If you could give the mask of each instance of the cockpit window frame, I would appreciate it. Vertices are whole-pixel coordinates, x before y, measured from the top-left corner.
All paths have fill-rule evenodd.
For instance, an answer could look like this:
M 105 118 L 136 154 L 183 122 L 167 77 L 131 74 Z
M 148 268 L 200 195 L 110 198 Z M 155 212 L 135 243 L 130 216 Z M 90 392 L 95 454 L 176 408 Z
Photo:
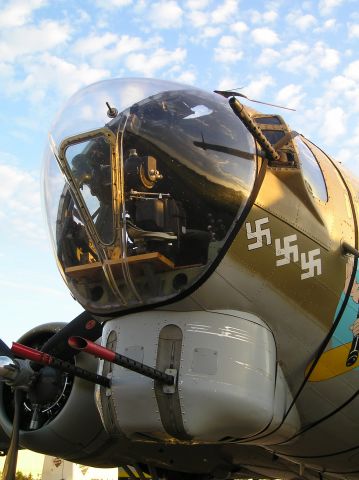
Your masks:
M 98 250 L 103 250 L 103 247 L 112 245 L 117 241 L 116 232 L 118 232 L 119 208 L 121 201 L 122 188 L 115 188 L 121 184 L 120 179 L 120 166 L 119 152 L 117 146 L 116 135 L 108 127 L 104 127 L 88 132 L 79 134 L 65 138 L 60 144 L 58 152 L 52 149 L 60 169 L 64 176 L 68 184 L 79 212 L 88 234 Z M 112 203 L 114 234 L 110 242 L 104 242 L 98 233 L 92 217 L 80 191 L 78 184 L 67 161 L 66 152 L 69 147 L 83 143 L 104 136 L 110 145 L 111 159 Z
M 327 204 L 329 200 L 329 195 L 328 188 L 325 176 L 322 168 L 316 156 L 310 147 L 305 140 L 307 140 L 302 135 L 298 135 L 293 139 L 293 143 L 297 152 L 299 164 L 303 179 L 306 189 L 311 197 L 317 202 L 323 205 Z M 316 192 L 319 192 L 324 186 L 325 192 L 325 198 L 322 197 L 313 192 L 313 189 L 308 187 L 309 183 L 305 174 L 308 170 L 306 168 L 306 164 L 302 161 L 303 155 L 300 151 L 297 142 L 299 141 L 302 143 L 311 156 L 314 162 L 314 164 L 317 168 L 316 169 L 317 173 L 320 174 L 321 184 L 320 188 L 316 189 Z

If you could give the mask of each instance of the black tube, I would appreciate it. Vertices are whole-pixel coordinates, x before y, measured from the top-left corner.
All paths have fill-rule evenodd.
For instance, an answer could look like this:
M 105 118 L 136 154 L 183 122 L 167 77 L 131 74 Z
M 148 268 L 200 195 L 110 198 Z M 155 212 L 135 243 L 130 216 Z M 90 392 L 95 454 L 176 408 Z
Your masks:
M 52 361 L 50 365 L 54 368 L 58 369 L 61 371 L 72 374 L 75 376 L 82 378 L 93 383 L 101 385 L 107 388 L 109 388 L 111 384 L 109 378 L 102 376 L 81 368 L 71 363 L 62 360 L 57 358 L 52 357 Z
M 349 367 L 353 366 L 356 362 L 358 360 L 359 352 L 359 336 L 355 336 L 353 339 L 350 351 L 346 362 L 346 366 Z

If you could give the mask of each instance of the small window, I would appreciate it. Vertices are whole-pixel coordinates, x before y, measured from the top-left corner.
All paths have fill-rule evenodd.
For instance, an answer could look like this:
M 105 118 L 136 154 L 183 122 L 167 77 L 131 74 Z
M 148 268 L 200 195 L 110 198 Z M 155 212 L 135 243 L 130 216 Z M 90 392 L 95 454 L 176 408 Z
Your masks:
M 315 157 L 311 151 L 299 136 L 293 138 L 298 150 L 300 163 L 301 164 L 304 180 L 308 190 L 314 197 L 322 201 L 327 202 L 328 200 L 327 190 L 325 182 L 322 171 Z
M 278 142 L 285 136 L 285 132 L 284 131 L 276 130 L 270 130 L 264 129 L 266 130 L 262 130 L 262 131 L 268 140 L 272 145 L 274 145 Z
M 255 117 L 255 121 L 260 124 L 269 125 L 281 125 L 282 123 L 280 119 L 276 116 L 265 116 L 263 117 Z

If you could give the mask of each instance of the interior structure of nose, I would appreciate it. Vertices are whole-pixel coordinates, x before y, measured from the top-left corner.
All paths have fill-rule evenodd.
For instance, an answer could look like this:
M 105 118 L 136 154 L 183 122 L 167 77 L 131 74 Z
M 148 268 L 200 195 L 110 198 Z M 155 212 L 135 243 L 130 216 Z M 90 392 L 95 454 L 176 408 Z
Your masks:
M 221 98 L 200 91 L 180 90 L 163 92 L 145 98 L 120 113 L 103 127 L 63 139 L 55 156 L 66 181 L 60 198 L 56 221 L 56 251 L 66 282 L 74 295 L 86 309 L 98 313 L 121 310 L 141 305 L 153 305 L 169 300 L 190 289 L 215 262 L 247 201 L 254 183 L 256 171 L 254 143 L 250 134 Z

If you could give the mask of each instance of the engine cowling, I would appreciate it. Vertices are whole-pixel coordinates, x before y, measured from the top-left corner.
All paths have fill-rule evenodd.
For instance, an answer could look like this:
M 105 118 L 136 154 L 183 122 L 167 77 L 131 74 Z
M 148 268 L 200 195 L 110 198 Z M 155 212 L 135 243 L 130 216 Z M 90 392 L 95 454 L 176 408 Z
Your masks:
M 43 453 L 82 463 L 93 462 L 91 456 L 96 456 L 96 453 L 107 440 L 108 436 L 103 427 L 94 399 L 94 384 L 66 373 L 55 371 L 49 367 L 41 367 L 39 373 L 40 379 L 35 386 L 25 396 L 21 412 L 20 446 L 26 448 Z M 0 427 L 3 431 L 0 440 L 4 437 L 4 450 L 7 445 L 7 438 L 11 436 L 12 426 L 13 404 L 13 394 L 11 388 L 5 384 L 0 384 Z M 42 345 L 53 335 L 63 328 L 64 323 L 49 323 L 34 328 L 20 338 L 19 342 L 31 347 L 41 349 Z M 81 353 L 72 359 L 76 365 L 89 371 L 96 372 L 98 360 Z M 37 399 L 42 398 L 42 404 L 36 403 Z

